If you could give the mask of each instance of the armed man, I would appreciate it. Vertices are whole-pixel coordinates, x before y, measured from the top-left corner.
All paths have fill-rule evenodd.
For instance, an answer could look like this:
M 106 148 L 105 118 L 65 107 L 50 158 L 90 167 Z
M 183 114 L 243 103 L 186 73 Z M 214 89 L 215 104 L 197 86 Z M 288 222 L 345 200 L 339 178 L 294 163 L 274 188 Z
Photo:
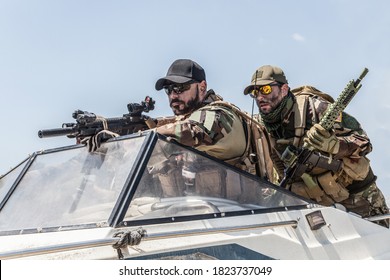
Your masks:
M 250 117 L 235 106 L 226 102 L 212 90 L 207 91 L 207 85 L 205 72 L 201 66 L 192 60 L 184 59 L 178 59 L 170 67 L 166 76 L 158 80 L 155 86 L 156 90 L 164 89 L 168 96 L 169 102 L 175 116 L 174 120 L 167 124 L 165 119 L 157 123 L 156 131 L 161 134 L 168 136 L 185 145 L 194 147 L 199 150 L 249 172 L 250 173 L 260 175 L 264 177 L 271 176 L 272 166 L 261 166 L 256 170 L 255 164 L 248 154 L 257 154 L 254 142 L 254 137 L 251 133 L 250 122 L 253 128 L 255 124 L 251 122 Z M 262 134 L 256 138 L 264 137 L 261 128 L 257 128 L 257 134 Z
M 194 147 L 212 156 L 234 164 L 238 163 L 245 152 L 246 148 L 246 138 L 244 129 L 240 117 L 229 108 L 225 106 L 216 105 L 215 101 L 222 101 L 221 97 L 215 94 L 212 90 L 207 91 L 207 85 L 205 72 L 201 66 L 195 62 L 187 59 L 179 59 L 174 62 L 168 70 L 167 75 L 157 81 L 155 87 L 158 91 L 164 89 L 175 117 L 158 120 L 156 131 L 184 145 Z
M 358 214 L 364 218 L 389 213 L 383 194 L 375 183 L 376 179 L 366 155 L 373 149 L 368 137 L 357 120 L 343 111 L 329 130 L 320 124 L 324 115 L 334 100 L 329 96 L 310 86 L 305 86 L 294 90 L 290 90 L 285 74 L 278 66 L 264 65 L 257 69 L 252 77 L 250 85 L 245 88 L 244 95 L 248 94 L 255 99 L 259 109 L 259 120 L 265 127 L 271 137 L 271 157 L 280 178 L 287 177 L 281 180 L 282 186 L 297 194 L 316 201 L 320 204 L 327 206 L 337 203 L 343 205 L 347 210 Z M 301 147 L 310 147 L 315 152 L 310 152 L 308 157 L 296 163 L 296 168 L 303 167 L 304 172 L 298 176 L 294 173 L 285 173 L 288 166 L 288 156 L 292 151 L 305 150 Z M 389 227 L 388 219 L 376 222 L 384 226 Z
M 263 152 L 268 150 L 268 143 L 262 128 L 245 113 L 235 106 L 225 101 L 212 90 L 207 90 L 207 85 L 205 71 L 198 63 L 188 59 L 178 59 L 172 63 L 167 72 L 166 76 L 158 80 L 155 85 L 157 91 L 164 89 L 174 116 L 155 119 L 155 125 L 148 125 L 157 132 L 166 136 L 171 140 L 196 149 L 252 174 L 256 174 L 266 179 L 273 175 L 272 163 L 267 152 Z M 104 129 L 93 136 L 84 138 L 82 142 L 87 144 L 92 152 L 99 148 L 102 143 L 111 137 L 119 136 L 108 129 Z M 168 189 L 179 189 L 175 186 L 175 175 L 168 174 L 159 174 L 166 196 L 173 196 L 177 194 Z

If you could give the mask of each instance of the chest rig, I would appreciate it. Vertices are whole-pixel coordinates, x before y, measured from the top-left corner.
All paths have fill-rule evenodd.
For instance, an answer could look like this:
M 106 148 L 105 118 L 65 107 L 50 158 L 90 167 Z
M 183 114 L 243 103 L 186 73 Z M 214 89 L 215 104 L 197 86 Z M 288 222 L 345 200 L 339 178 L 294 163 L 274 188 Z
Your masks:
M 297 148 L 302 147 L 305 134 L 312 124 L 320 122 L 316 108 L 316 100 L 320 101 L 324 99 L 329 102 L 334 102 L 332 97 L 311 86 L 302 86 L 291 91 L 294 95 L 294 104 L 290 112 L 284 116 L 284 120 L 281 127 L 283 136 L 289 136 L 282 138 L 275 137 L 272 142 L 272 158 L 279 176 L 283 176 L 285 165 L 280 156 L 288 146 L 291 145 Z M 341 168 L 342 164 L 340 160 L 332 160 L 328 161 L 328 159 L 319 155 L 313 154 L 314 157 L 307 162 L 308 166 L 312 166 L 308 174 L 306 173 L 301 177 L 295 178 L 288 184 L 288 188 L 292 191 L 298 194 L 315 200 L 324 205 L 330 205 L 335 202 L 339 202 L 345 199 L 349 196 L 348 190 L 342 185 L 337 182 L 337 173 Z
M 246 136 L 246 145 L 245 152 L 239 157 L 224 161 L 250 173 L 272 181 L 274 176 L 273 167 L 270 152 L 270 140 L 262 124 L 246 112 L 242 111 L 237 107 L 229 102 L 221 101 L 215 101 L 208 105 L 211 106 L 218 106 L 227 108 L 233 111 L 241 120 Z

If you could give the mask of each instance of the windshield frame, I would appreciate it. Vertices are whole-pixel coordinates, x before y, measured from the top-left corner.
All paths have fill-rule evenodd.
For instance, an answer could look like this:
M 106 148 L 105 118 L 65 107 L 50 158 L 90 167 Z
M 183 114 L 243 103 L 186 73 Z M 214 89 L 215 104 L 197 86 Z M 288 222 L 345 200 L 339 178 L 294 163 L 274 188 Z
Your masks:
M 150 131 L 146 137 L 141 147 L 141 151 L 145 152 L 139 152 L 132 168 L 130 171 L 124 186 L 121 192 L 108 220 L 109 226 L 113 227 L 117 227 L 123 219 L 129 206 L 134 194 L 141 179 L 149 158 L 153 150 L 153 145 L 157 142 L 158 138 L 157 133 Z
M 44 232 L 49 232 L 102 227 L 124 227 L 153 224 L 158 224 L 187 221 L 209 219 L 265 213 L 280 211 L 298 210 L 305 209 L 313 202 L 269 182 L 255 175 L 246 172 L 223 161 L 215 158 L 194 148 L 183 145 L 174 141 L 169 140 L 166 136 L 161 135 L 153 131 L 146 131 L 141 133 L 122 136 L 110 140 L 107 142 L 123 141 L 129 139 L 140 137 L 144 137 L 141 147 L 127 176 L 117 199 L 113 204 L 113 208 L 106 222 L 86 223 L 77 223 L 70 225 L 39 228 L 27 228 L 5 231 L 7 230 L 1 230 L 0 235 L 21 234 Z M 185 216 L 178 216 L 154 218 L 147 218 L 139 220 L 125 220 L 126 213 L 147 167 L 148 162 L 153 152 L 158 140 L 171 143 L 198 155 L 209 159 L 230 170 L 243 176 L 267 186 L 287 195 L 300 199 L 303 203 L 298 205 L 258 209 L 248 209 L 223 213 L 201 214 L 196 214 Z M 2 209 L 23 178 L 26 173 L 38 156 L 85 147 L 79 144 L 58 148 L 45 150 L 33 153 L 30 157 L 21 162 L 15 169 L 19 166 L 24 165 L 23 169 L 2 201 L 0 205 L 0 215 Z
M 209 159 L 223 166 L 227 169 L 229 169 L 251 180 L 257 181 L 274 189 L 281 193 L 294 197 L 306 203 L 305 204 L 288 206 L 272 207 L 261 209 L 256 209 L 233 211 L 221 213 L 203 214 L 183 216 L 177 216 L 156 218 L 152 218 L 141 220 L 124 220 L 125 215 L 130 203 L 133 199 L 136 189 L 128 187 L 129 193 L 123 196 L 127 198 L 126 203 L 122 208 L 124 212 L 118 213 L 116 222 L 111 225 L 117 227 L 125 227 L 140 226 L 152 224 L 160 224 L 176 222 L 185 222 L 189 221 L 209 219 L 257 214 L 306 209 L 316 204 L 315 202 L 291 192 L 255 175 L 249 173 L 241 169 L 209 155 L 192 147 L 186 146 L 173 140 L 174 144 L 193 153 Z M 154 149 L 148 149 L 148 156 L 144 162 L 142 168 L 138 170 L 138 177 L 131 183 L 136 186 L 139 184 L 147 164 L 147 160 Z M 158 139 L 168 142 L 172 142 L 166 136 L 156 133 L 155 132 L 156 137 L 153 140 L 153 146 Z
M 141 162 L 147 160 L 149 154 L 151 153 L 153 144 L 157 139 L 156 133 L 149 131 L 140 133 L 122 136 L 106 141 L 109 142 L 113 142 L 136 138 L 140 137 L 144 137 L 141 145 L 140 152 L 138 152 L 133 164 L 132 168 L 127 171 L 126 179 L 112 208 L 106 221 L 104 222 L 98 221 L 90 223 L 76 223 L 69 225 L 65 225 L 37 227 L 25 227 L 18 229 L 6 229 L 0 230 L 0 236 L 6 235 L 38 233 L 62 231 L 80 229 L 84 229 L 108 227 L 114 227 L 120 217 L 117 216 L 121 213 L 125 213 L 126 209 L 122 210 L 121 206 L 129 204 L 131 199 L 127 194 L 134 192 L 135 188 L 143 169 L 146 163 Z M 25 176 L 38 157 L 60 152 L 76 149 L 85 148 L 85 145 L 79 144 L 73 145 L 39 151 L 32 153 L 28 158 L 24 160 L 0 178 L 2 178 L 9 174 L 14 170 L 24 164 L 23 168 L 20 172 L 0 203 L 0 216 L 2 210 Z

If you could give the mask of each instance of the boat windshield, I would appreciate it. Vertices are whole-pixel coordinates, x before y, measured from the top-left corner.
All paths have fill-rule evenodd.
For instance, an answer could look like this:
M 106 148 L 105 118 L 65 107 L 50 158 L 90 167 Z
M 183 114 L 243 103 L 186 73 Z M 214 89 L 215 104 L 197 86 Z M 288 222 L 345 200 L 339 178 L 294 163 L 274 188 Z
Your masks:
M 124 219 L 128 221 L 143 219 L 160 218 L 172 218 L 180 216 L 185 216 L 209 214 L 223 214 L 246 210 L 267 209 L 303 205 L 307 205 L 307 202 L 269 183 L 254 176 L 208 157 L 203 154 L 163 140 L 159 139 L 156 144 L 136 190 Z
M 0 176 L 0 201 L 4 201 L 5 197 L 10 190 L 12 186 L 17 179 L 19 175 L 25 166 L 27 159 L 20 164 L 16 167 L 9 171 L 7 174 Z
M 17 168 L 0 179 L 1 210 L 0 215 L 0 232 L 40 230 L 47 228 L 68 229 L 77 228 L 83 225 L 106 226 L 116 226 L 124 221 L 128 223 L 135 221 L 186 216 L 197 216 L 205 214 L 227 213 L 248 210 L 304 205 L 308 202 L 256 177 L 236 169 L 222 162 L 214 160 L 195 150 L 186 148 L 171 142 L 154 133 L 129 137 L 122 137 L 106 143 L 95 153 L 89 153 L 86 147 L 78 145 L 33 154 L 28 165 L 23 168 Z

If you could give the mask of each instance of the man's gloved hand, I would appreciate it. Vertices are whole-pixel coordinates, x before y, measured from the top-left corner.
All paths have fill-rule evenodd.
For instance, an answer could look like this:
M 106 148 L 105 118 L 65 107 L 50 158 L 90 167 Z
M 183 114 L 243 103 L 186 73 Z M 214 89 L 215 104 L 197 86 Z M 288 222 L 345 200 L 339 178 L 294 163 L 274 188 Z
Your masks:
M 304 140 L 305 142 L 313 147 L 318 150 L 332 154 L 336 154 L 339 152 L 340 144 L 339 139 L 335 136 L 334 132 L 330 132 L 324 128 L 319 124 L 314 124 L 307 133 L 307 137 Z
M 112 138 L 117 137 L 120 135 L 119 134 L 112 132 L 108 130 L 103 130 L 92 136 L 86 137 L 83 139 L 82 139 L 80 143 L 82 144 L 86 144 L 88 147 L 88 151 L 91 152 L 95 152 L 99 147 L 100 149 L 101 144 L 105 142 L 109 139 Z

